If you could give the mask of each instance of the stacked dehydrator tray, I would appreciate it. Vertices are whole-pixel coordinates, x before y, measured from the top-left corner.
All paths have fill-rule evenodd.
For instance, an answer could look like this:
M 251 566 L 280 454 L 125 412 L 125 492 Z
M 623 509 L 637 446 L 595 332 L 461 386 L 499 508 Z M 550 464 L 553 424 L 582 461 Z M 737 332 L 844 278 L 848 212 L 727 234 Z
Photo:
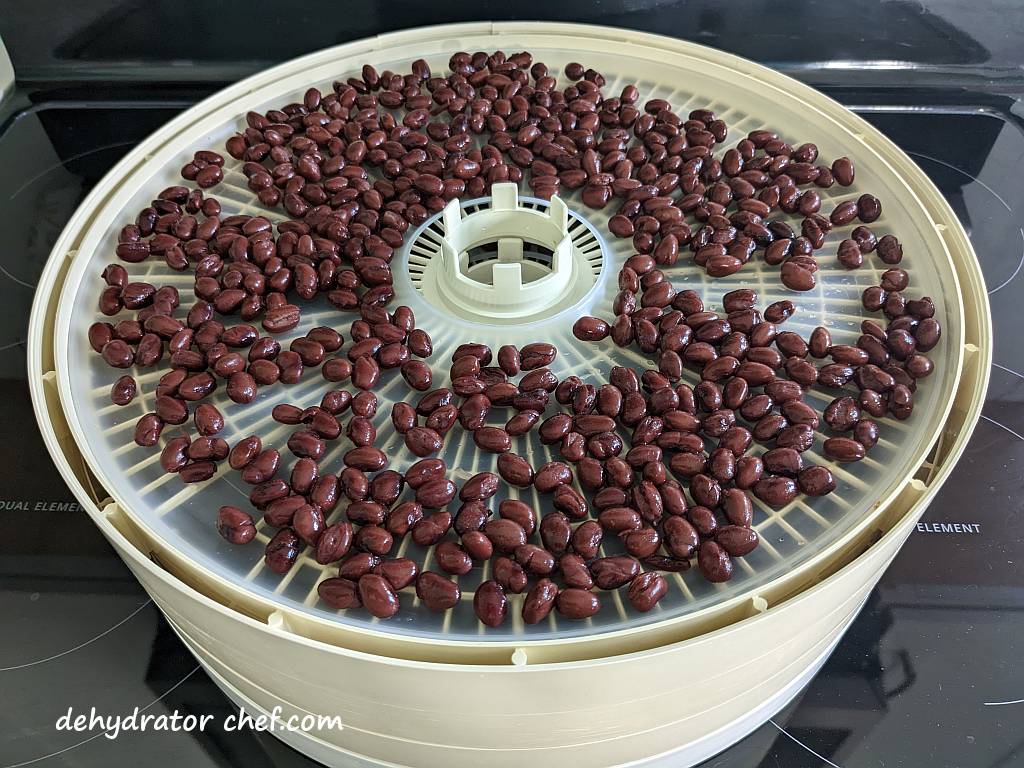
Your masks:
M 981 411 L 991 358 L 989 306 L 976 257 L 952 211 L 922 171 L 875 128 L 809 87 L 736 57 L 663 37 L 602 27 L 525 23 L 473 23 L 394 33 L 322 51 L 253 76 L 189 109 L 126 155 L 90 194 L 61 235 L 43 274 L 31 321 L 30 382 L 39 422 L 51 452 L 69 485 L 208 673 L 232 699 L 252 710 L 341 714 L 345 729 L 281 736 L 296 748 L 329 765 L 454 766 L 692 764 L 740 739 L 788 702 L 821 666 L 958 458 Z M 264 567 L 262 544 L 234 547 L 221 539 L 213 523 L 219 505 L 244 503 L 248 490 L 228 471 L 193 486 L 163 472 L 156 454 L 131 442 L 136 419 L 153 408 L 154 371 L 139 374 L 140 395 L 124 409 L 109 403 L 112 372 L 90 348 L 87 336 L 119 232 L 162 188 L 181 183 L 180 170 L 199 149 L 221 149 L 251 110 L 265 112 L 359 72 L 363 64 L 403 72 L 418 58 L 443 73 L 454 51 L 530 51 L 558 75 L 573 61 L 602 72 L 609 95 L 636 83 L 641 101 L 664 98 L 680 113 L 707 107 L 730 125 L 730 144 L 759 127 L 816 143 L 823 158 L 853 157 L 858 172 L 852 186 L 820 189 L 823 211 L 870 190 L 885 206 L 875 229 L 899 233 L 913 289 L 933 298 L 944 331 L 931 355 L 936 368 L 917 390 L 911 419 L 882 419 L 880 440 L 862 462 L 838 464 L 822 455 L 820 435 L 804 459 L 830 466 L 839 486 L 821 498 L 800 497 L 778 510 L 756 501 L 753 525 L 762 544 L 735 564 L 731 581 L 713 585 L 695 569 L 666 575 L 669 591 L 653 610 L 641 614 L 618 592 L 603 593 L 601 610 L 585 621 L 568 621 L 556 613 L 529 626 L 519 618 L 522 596 L 511 597 L 508 621 L 494 628 L 481 625 L 471 607 L 474 589 L 491 575 L 479 566 L 459 579 L 463 601 L 450 612 L 431 612 L 406 588 L 397 615 L 382 621 L 359 609 L 337 611 L 318 599 L 317 584 L 337 571 L 304 553 L 283 578 Z M 520 191 L 461 202 L 463 222 L 519 204 L 521 214 L 565 219 L 564 240 L 530 252 L 545 271 L 560 254 L 573 262 L 553 295 L 502 293 L 488 319 L 489 297 L 453 289 L 443 259 L 459 210 L 410 228 L 392 263 L 395 306 L 409 306 L 434 340 L 435 386 L 442 386 L 451 354 L 465 341 L 500 347 L 550 341 L 559 350 L 553 373 L 605 382 L 612 367 L 651 368 L 651 357 L 636 349 L 575 339 L 571 327 L 580 316 L 612 317 L 619 269 L 634 250 L 607 230 L 615 204 L 594 211 L 572 189 L 559 191 L 567 210 L 533 196 L 524 183 Z M 814 289 L 798 294 L 781 285 L 778 269 L 755 257 L 732 276 L 711 278 L 685 255 L 665 273 L 678 289 L 695 289 L 712 308 L 732 289 L 754 288 L 762 305 L 790 298 L 798 307 L 784 327 L 807 336 L 817 325 L 828 327 L 835 343 L 855 343 L 864 314 L 860 294 L 888 267 L 875 259 L 849 271 L 834 261 L 839 231 L 829 235 Z M 311 370 L 298 385 L 267 387 L 246 407 L 234 407 L 220 387 L 209 400 L 224 407 L 228 443 L 255 432 L 283 444 L 290 429 L 270 418 L 275 404 L 316 404 L 331 385 Z M 394 372 L 378 385 L 378 445 L 397 469 L 416 461 L 387 419 L 393 403 L 416 395 Z M 263 208 L 230 157 L 215 193 L 226 215 L 245 213 L 281 220 L 283 212 Z M 495 458 L 455 428 L 440 452 L 457 484 L 495 466 Z M 178 287 L 186 310 L 194 277 L 151 260 L 127 266 L 133 278 Z M 345 333 L 353 317 L 322 302 L 304 306 L 300 326 L 281 337 L 288 340 L 324 324 Z M 532 432 L 513 446 L 536 467 L 559 456 Z M 543 513 L 550 499 L 532 489 L 502 487 L 495 498 L 521 498 Z M 432 549 L 400 540 L 395 551 L 429 569 Z M 835 394 L 811 391 L 807 400 L 820 412 Z M 344 438 L 323 459 L 340 465 Z M 262 524 L 256 538 L 265 543 L 274 532 Z

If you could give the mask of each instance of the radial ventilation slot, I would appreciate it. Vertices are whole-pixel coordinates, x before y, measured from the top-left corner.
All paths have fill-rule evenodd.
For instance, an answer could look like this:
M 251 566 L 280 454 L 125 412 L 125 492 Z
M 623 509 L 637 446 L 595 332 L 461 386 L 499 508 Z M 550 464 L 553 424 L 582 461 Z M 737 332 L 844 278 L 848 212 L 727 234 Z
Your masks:
M 523 259 L 528 260 L 549 268 L 551 267 L 554 254 L 552 250 L 541 245 L 524 242 L 523 253 Z M 470 249 L 467 253 L 469 267 L 474 267 L 485 262 L 498 260 L 498 249 L 496 243 L 487 243 Z

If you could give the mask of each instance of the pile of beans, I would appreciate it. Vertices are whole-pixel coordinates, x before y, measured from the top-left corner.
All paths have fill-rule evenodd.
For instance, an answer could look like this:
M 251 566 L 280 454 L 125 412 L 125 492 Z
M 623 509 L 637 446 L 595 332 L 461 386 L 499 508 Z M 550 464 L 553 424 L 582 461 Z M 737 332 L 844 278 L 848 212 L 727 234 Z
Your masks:
M 770 130 L 757 130 L 717 156 L 729 128 L 708 109 L 680 116 L 661 98 L 640 104 L 636 85 L 606 98 L 601 74 L 571 63 L 564 88 L 530 53 L 455 53 L 446 76 L 435 76 L 421 59 L 404 75 L 372 69 L 274 111 L 247 114 L 245 130 L 226 141 L 234 168 L 217 151 L 199 150 L 180 172 L 187 185 L 166 188 L 120 233 L 116 256 L 129 266 L 157 257 L 172 271 L 194 273 L 194 300 L 184 308 L 177 288 L 134 280 L 122 262 L 107 265 L 98 309 L 111 320 L 92 324 L 88 341 L 111 367 L 135 370 L 170 364 L 156 385 L 154 407 L 136 425 L 135 442 L 160 449 L 160 467 L 189 483 L 207 481 L 227 465 L 252 487 L 248 503 L 275 532 L 266 547 L 265 563 L 276 574 L 289 572 L 305 547 L 318 564 L 338 567 L 317 589 L 324 604 L 390 618 L 407 588 L 432 611 L 449 610 L 462 600 L 458 578 L 489 562 L 491 577 L 474 590 L 473 609 L 486 626 L 503 624 L 512 594 L 522 594 L 523 621 L 534 625 L 552 613 L 581 620 L 600 611 L 599 590 L 622 589 L 635 611 L 650 611 L 669 590 L 664 573 L 697 568 L 712 583 L 731 579 L 734 560 L 758 547 L 751 494 L 772 509 L 835 490 L 833 472 L 802 460 L 821 430 L 824 455 L 836 462 L 860 461 L 879 439 L 879 417 L 908 418 L 917 381 L 933 372 L 928 353 L 942 333 L 930 298 L 909 299 L 901 244 L 891 232 L 879 237 L 867 226 L 881 217 L 881 202 L 866 192 L 823 213 L 819 189 L 854 183 L 854 164 L 845 156 L 822 165 L 815 144 L 790 145 Z M 620 268 L 613 318 L 582 317 L 572 327 L 577 340 L 636 348 L 655 365 L 644 371 L 615 366 L 606 382 L 557 377 L 551 369 L 559 350 L 543 341 L 521 347 L 462 343 L 449 361 L 447 386 L 435 388 L 431 337 L 406 306 L 395 307 L 391 260 L 407 233 L 454 198 L 486 195 L 494 182 L 523 182 L 541 198 L 577 190 L 584 207 L 617 206 L 607 225 L 614 237 L 631 238 L 635 253 Z M 820 252 L 831 229 L 853 226 L 838 248 L 838 264 L 854 270 L 872 253 L 890 267 L 863 295 L 864 310 L 881 313 L 884 323 L 865 318 L 857 344 L 835 344 L 822 326 L 805 339 L 783 327 L 798 307 L 789 299 L 761 308 L 752 289 L 731 290 L 715 312 L 692 290 L 676 290 L 667 274 L 684 252 L 713 278 L 734 274 L 753 257 L 780 267 L 780 282 L 795 292 L 814 288 Z M 316 367 L 327 384 L 318 405 L 282 404 L 273 409 L 273 420 L 296 428 L 280 447 L 253 433 L 230 446 L 222 437 L 226 416 L 206 399 L 223 384 L 230 402 L 245 406 L 265 387 L 294 385 Z M 275 227 L 265 216 L 221 216 L 221 204 L 205 194 L 237 169 L 263 205 L 289 217 Z M 456 484 L 439 455 L 451 431 L 496 458 L 494 468 Z M 224 505 L 215 520 L 221 536 L 235 544 L 251 543 L 258 531 L 251 510 Z M 319 326 L 283 347 L 279 338 L 299 326 L 304 305 L 322 297 L 340 313 L 337 327 Z M 415 396 L 393 404 L 389 423 L 378 424 L 376 388 L 396 368 Z M 378 446 L 378 426 L 401 435 L 417 462 L 398 471 Z M 560 457 L 538 467 L 512 449 L 534 430 Z M 434 572 L 392 552 L 407 535 L 419 547 L 433 547 Z M 127 373 L 113 382 L 111 401 L 125 407 L 139 394 L 135 378 Z M 540 493 L 545 510 L 511 497 L 490 508 L 503 484 Z M 812 386 L 836 392 L 821 415 L 803 399 Z M 351 443 L 334 473 L 324 460 L 330 441 Z M 495 413 L 508 414 L 503 427 L 492 426 Z M 281 449 L 295 457 L 285 468 Z

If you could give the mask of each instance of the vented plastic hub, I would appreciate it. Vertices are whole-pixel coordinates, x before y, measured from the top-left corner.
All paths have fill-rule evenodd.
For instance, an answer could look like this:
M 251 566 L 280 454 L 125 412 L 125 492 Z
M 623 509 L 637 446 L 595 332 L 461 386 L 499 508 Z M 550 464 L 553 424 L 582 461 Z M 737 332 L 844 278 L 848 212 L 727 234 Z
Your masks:
M 469 321 L 491 324 L 514 324 L 550 317 L 576 304 L 593 288 L 604 265 L 604 244 L 595 230 L 556 196 L 549 201 L 519 197 L 516 183 L 494 184 L 491 197 L 463 202 L 452 200 L 443 211 L 425 222 L 409 241 L 409 272 L 414 284 L 433 307 Z

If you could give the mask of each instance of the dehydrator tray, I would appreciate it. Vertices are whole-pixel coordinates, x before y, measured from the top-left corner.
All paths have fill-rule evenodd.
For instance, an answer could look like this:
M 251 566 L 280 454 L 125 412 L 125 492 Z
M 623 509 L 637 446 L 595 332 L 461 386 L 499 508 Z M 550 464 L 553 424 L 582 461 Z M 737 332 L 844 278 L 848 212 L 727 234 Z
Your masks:
M 52 335 L 60 400 L 74 439 L 97 480 L 132 523 L 177 556 L 218 593 L 237 594 L 317 624 L 343 641 L 346 631 L 429 643 L 556 644 L 640 630 L 654 625 L 694 623 L 766 594 L 790 595 L 835 566 L 834 559 L 921 473 L 922 480 L 952 402 L 964 357 L 964 307 L 955 265 L 974 258 L 955 221 L 935 216 L 937 193 L 921 171 L 874 128 L 811 89 L 750 63 L 700 47 L 646 35 L 585 27 L 523 24 L 472 25 L 389 35 L 306 57 L 258 75 L 207 100 L 144 143 L 101 184 L 110 194 L 93 209 L 69 268 Z M 707 106 L 728 122 L 734 141 L 753 128 L 770 127 L 792 142 L 815 141 L 825 159 L 847 154 L 858 164 L 855 185 L 822 190 L 823 209 L 869 190 L 884 202 L 884 215 L 873 227 L 900 236 L 914 291 L 934 298 L 943 327 L 942 343 L 933 351 L 936 371 L 917 391 L 914 416 L 906 422 L 884 419 L 879 444 L 863 462 L 833 468 L 840 485 L 835 493 L 820 499 L 802 498 L 774 512 L 756 501 L 754 523 L 763 544 L 737 564 L 735 577 L 727 585 L 711 585 L 695 572 L 670 576 L 670 592 L 650 614 L 638 614 L 612 593 L 599 614 L 582 623 L 554 617 L 532 628 L 521 623 L 514 597 L 509 622 L 499 629 L 483 629 L 470 608 L 474 586 L 488 576 L 478 568 L 460 579 L 464 603 L 446 614 L 432 614 L 406 593 L 398 616 L 381 622 L 360 611 L 337 612 L 318 601 L 315 585 L 332 569 L 304 555 L 284 579 L 263 568 L 262 546 L 231 547 L 218 536 L 212 522 L 219 504 L 244 502 L 247 492 L 225 469 L 211 482 L 193 488 L 162 472 L 155 453 L 130 443 L 135 420 L 151 408 L 154 371 L 137 377 L 144 394 L 125 409 L 109 404 L 110 370 L 92 352 L 85 338 L 102 285 L 97 275 L 112 258 L 118 230 L 161 189 L 179 181 L 178 171 L 198 148 L 219 148 L 243 123 L 244 114 L 299 99 L 307 88 L 355 74 L 364 62 L 401 71 L 419 57 L 441 71 L 454 50 L 527 50 L 557 72 L 574 60 L 603 72 L 608 94 L 636 82 L 644 99 L 665 97 L 678 111 Z M 634 350 L 577 341 L 570 332 L 573 321 L 582 314 L 610 317 L 618 269 L 632 247 L 607 233 L 607 213 L 584 208 L 573 194 L 563 194 L 582 244 L 592 252 L 592 287 L 577 301 L 549 315 L 516 325 L 473 322 L 429 299 L 413 278 L 425 255 L 412 236 L 394 260 L 396 305 L 409 305 L 434 338 L 433 368 L 440 374 L 458 343 L 470 341 L 499 345 L 550 341 L 560 348 L 554 373 L 604 379 L 613 364 L 645 369 L 652 363 Z M 825 256 L 814 291 L 796 295 L 781 286 L 777 271 L 754 259 L 733 277 L 711 280 L 684 257 L 668 274 L 677 286 L 694 288 L 716 309 L 723 293 L 741 286 L 756 288 L 763 304 L 791 297 L 799 308 L 786 327 L 804 334 L 824 324 L 838 343 L 853 342 L 859 334 L 861 290 L 878 282 L 882 266 L 871 261 L 850 273 Z M 276 403 L 316 404 L 329 385 L 312 371 L 299 385 L 265 388 L 256 404 L 235 406 L 220 389 L 211 400 L 226 413 L 228 442 L 258 430 L 267 441 L 286 438 L 287 428 L 269 420 Z M 457 481 L 493 467 L 495 459 L 453 433 L 442 453 Z M 227 213 L 264 211 L 230 159 L 225 181 L 214 190 Z M 304 307 L 302 324 L 282 342 L 324 323 L 345 330 L 353 318 L 324 304 Z M 129 265 L 131 276 L 177 286 L 188 297 L 192 276 L 175 274 L 159 263 Z M 382 404 L 376 421 L 383 435 L 392 401 L 410 397 L 404 381 L 394 374 L 377 389 Z M 397 469 L 414 461 L 396 434 L 379 442 Z M 552 453 L 532 437 L 513 448 L 539 466 Z M 397 552 L 427 563 L 432 554 L 407 542 Z M 345 444 L 333 444 L 324 461 L 339 463 Z M 820 410 L 832 397 L 817 391 L 809 399 Z M 821 464 L 820 435 L 806 458 Z M 821 253 L 833 254 L 840 238 L 834 231 Z M 526 497 L 541 512 L 547 502 Z

